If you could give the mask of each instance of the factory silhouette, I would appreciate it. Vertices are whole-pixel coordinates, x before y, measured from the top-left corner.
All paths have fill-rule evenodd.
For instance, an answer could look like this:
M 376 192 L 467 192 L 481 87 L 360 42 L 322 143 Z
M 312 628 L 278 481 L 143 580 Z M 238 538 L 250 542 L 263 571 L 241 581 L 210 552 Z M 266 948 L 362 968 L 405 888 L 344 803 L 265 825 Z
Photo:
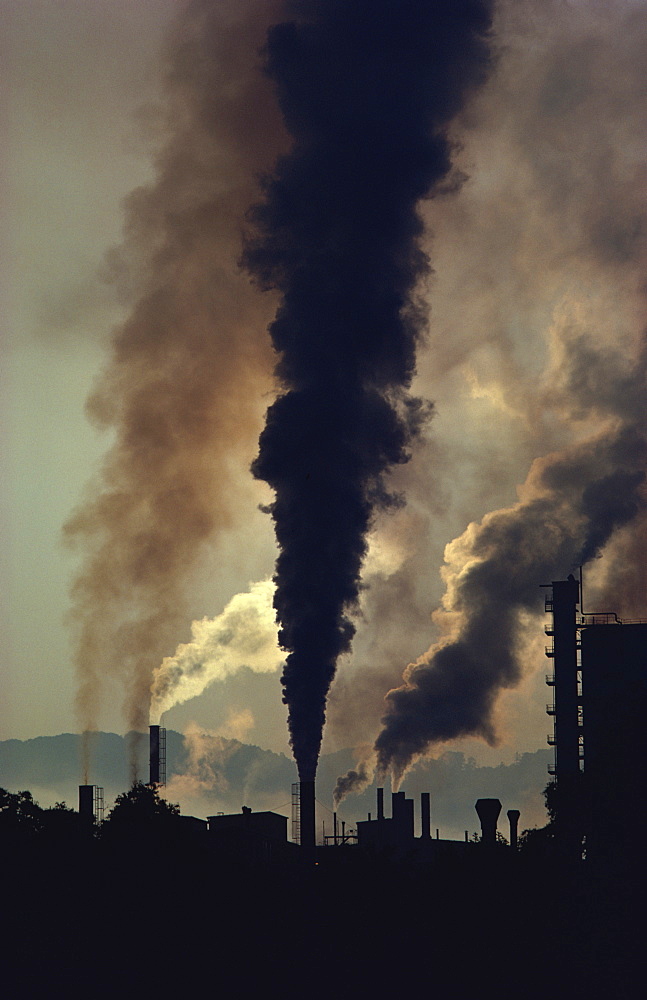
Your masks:
M 523 997 L 634 997 L 642 972 L 642 868 L 645 803 L 640 786 L 645 736 L 647 622 L 621 622 L 613 612 L 583 614 L 579 582 L 571 577 L 548 585 L 547 654 L 555 669 L 548 676 L 555 757 L 547 801 L 551 820 L 545 828 L 518 834 L 519 810 L 507 809 L 506 840 L 497 828 L 504 818 L 497 798 L 477 800 L 481 837 L 446 841 L 433 826 L 433 804 L 424 792 L 418 806 L 401 791 L 392 794 L 389 811 L 382 786 L 377 789 L 376 811 L 350 829 L 335 820 L 331 830 L 314 831 L 314 782 L 294 785 L 292 818 L 244 806 L 241 812 L 202 819 L 182 815 L 162 798 L 166 768 L 164 728 L 150 727 L 150 781 L 125 791 L 104 823 L 102 790 L 88 783 L 79 787 L 79 812 L 57 811 L 58 827 L 31 841 L 2 829 L 7 872 L 4 941 L 10 958 L 3 979 L 15 996 L 66 995 L 78 988 L 95 997 L 114 997 L 127 986 L 147 996 L 158 991 L 201 989 L 210 975 L 221 992 L 238 997 L 260 997 L 276 982 L 307 997 L 386 995 L 427 988 L 438 996 L 462 998 L 515 987 Z
M 612 866 L 626 863 L 636 855 L 636 831 L 645 827 L 646 807 L 640 794 L 638 776 L 647 745 L 643 721 L 647 703 L 647 621 L 621 621 L 613 611 L 583 613 L 580 581 L 572 577 L 546 585 L 545 610 L 551 617 L 544 630 L 551 641 L 545 651 L 554 668 L 545 678 L 553 697 L 546 709 L 554 724 L 547 741 L 554 749 L 554 763 L 549 769 L 550 782 L 545 792 L 551 821 L 543 831 L 525 831 L 520 845 L 574 865 Z M 377 787 L 376 813 L 350 827 L 333 813 L 332 829 L 315 830 L 315 781 L 301 781 L 292 785 L 292 818 L 244 806 L 240 813 L 215 815 L 208 818 L 180 817 L 185 830 L 223 854 L 247 861 L 282 862 L 307 859 L 333 863 L 332 851 L 337 850 L 347 864 L 358 858 L 404 862 L 439 862 L 443 859 L 464 857 L 476 847 L 465 831 L 465 841 L 441 839 L 438 828 L 433 835 L 432 810 L 429 793 L 421 793 L 417 824 L 414 801 L 400 791 L 391 793 L 390 817 L 386 815 L 384 787 Z M 508 809 L 505 835 L 498 829 L 502 807 L 498 799 L 483 798 L 474 803 L 481 826 L 478 848 L 506 847 L 510 853 L 519 853 L 519 810 Z M 160 724 L 149 726 L 149 789 L 162 790 L 166 782 L 166 731 Z M 79 812 L 88 829 L 103 821 L 103 793 L 96 785 L 79 786 Z

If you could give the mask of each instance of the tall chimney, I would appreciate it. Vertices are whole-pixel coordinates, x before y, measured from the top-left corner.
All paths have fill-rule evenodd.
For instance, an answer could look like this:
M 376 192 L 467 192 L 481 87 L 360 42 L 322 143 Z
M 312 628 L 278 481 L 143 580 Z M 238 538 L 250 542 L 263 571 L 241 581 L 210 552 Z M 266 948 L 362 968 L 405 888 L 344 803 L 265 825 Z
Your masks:
M 94 785 L 83 784 L 85 785 L 79 785 L 79 815 L 86 821 L 91 823 L 94 819 Z
M 149 785 L 159 785 L 159 731 L 160 727 L 157 725 L 151 725 L 149 728 Z
M 308 851 L 314 852 L 316 842 L 315 825 L 315 785 L 314 780 L 310 781 L 301 781 L 299 798 L 300 808 L 300 843 L 301 847 Z
M 430 821 L 431 817 L 430 810 L 430 792 L 421 792 L 421 835 L 423 839 L 430 839 Z
M 520 811 L 515 809 L 507 810 L 507 816 L 509 821 L 510 831 L 510 847 L 516 850 L 517 846 L 518 828 L 518 823 L 520 815 Z
M 384 820 L 384 787 L 377 787 L 377 820 L 380 821 Z
M 478 799 L 475 806 L 481 824 L 482 838 L 481 838 L 483 846 L 493 846 L 496 844 L 497 822 L 501 809 L 501 802 L 497 799 Z
M 166 729 L 158 725 L 151 725 L 149 728 L 149 784 L 154 786 L 166 784 Z

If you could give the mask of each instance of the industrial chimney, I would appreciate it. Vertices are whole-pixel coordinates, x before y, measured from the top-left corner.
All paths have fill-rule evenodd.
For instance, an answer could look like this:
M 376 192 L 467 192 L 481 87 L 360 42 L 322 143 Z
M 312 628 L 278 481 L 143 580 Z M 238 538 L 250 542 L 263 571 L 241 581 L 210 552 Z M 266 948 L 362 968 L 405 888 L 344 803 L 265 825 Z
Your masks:
M 501 810 L 501 802 L 497 799 L 480 799 L 474 804 L 481 824 L 482 837 L 481 841 L 484 846 L 494 846 L 496 843 L 497 825 L 498 818 Z
M 103 822 L 104 801 L 103 788 L 95 785 L 84 784 L 79 786 L 79 814 L 84 821 L 91 825 L 96 818 L 97 822 Z
M 79 815 L 86 821 L 91 822 L 94 817 L 94 785 L 79 785 Z
M 430 792 L 421 792 L 421 837 L 426 840 L 430 839 L 431 829 Z
M 314 781 L 301 781 L 299 784 L 299 811 L 300 843 L 301 847 L 308 851 L 314 852 L 316 842 L 315 827 L 315 785 Z
M 151 725 L 149 728 L 149 784 L 153 786 L 166 785 L 166 729 L 158 725 Z

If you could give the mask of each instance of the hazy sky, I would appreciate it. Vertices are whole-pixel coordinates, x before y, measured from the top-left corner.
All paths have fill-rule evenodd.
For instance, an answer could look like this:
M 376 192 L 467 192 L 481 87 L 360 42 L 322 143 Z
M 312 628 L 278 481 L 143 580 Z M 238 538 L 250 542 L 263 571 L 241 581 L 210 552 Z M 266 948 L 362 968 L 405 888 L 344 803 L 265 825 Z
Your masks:
M 204 350 L 203 328 L 220 330 L 206 366 L 187 374 L 179 390 L 166 369 L 166 406 L 186 407 L 192 397 L 203 433 L 193 432 L 183 475 L 200 485 L 196 532 L 176 591 L 162 595 L 172 609 L 136 667 L 146 675 L 191 638 L 191 622 L 220 615 L 235 595 L 271 577 L 275 553 L 271 521 L 257 509 L 270 493 L 248 473 L 265 408 L 272 399 L 271 356 L 264 331 L 275 305 L 236 270 L 242 214 L 256 194 L 256 171 L 268 168 L 284 141 L 268 85 L 255 71 L 265 26 L 284 5 L 263 0 L 188 4 L 159 0 L 0 0 L 3 21 L 2 60 L 10 84 L 3 89 L 2 418 L 2 740 L 78 730 L 84 717 L 104 730 L 125 731 L 133 722 L 131 683 L 119 663 L 127 594 L 112 602 L 110 589 L 125 557 L 116 547 L 91 611 L 75 609 L 93 618 L 96 666 L 85 665 L 85 684 L 97 683 L 91 717 L 76 712 L 78 640 L 69 624 L 71 581 L 84 578 L 81 604 L 87 596 L 88 551 L 63 545 L 63 525 L 99 495 L 95 481 L 117 432 L 106 427 L 136 389 L 149 384 L 145 348 L 123 366 L 128 337 L 145 342 L 146 303 L 174 288 L 163 313 L 189 329 L 197 351 Z M 537 474 L 521 489 L 535 460 L 586 446 L 593 453 L 609 427 L 630 419 L 622 407 L 631 387 L 636 410 L 645 413 L 640 363 L 645 309 L 645 156 L 647 4 L 633 0 L 523 0 L 499 5 L 496 21 L 497 64 L 490 80 L 453 127 L 456 169 L 465 180 L 423 205 L 433 274 L 422 292 L 429 315 L 429 340 L 420 354 L 415 390 L 434 401 L 436 414 L 411 462 L 393 475 L 408 504 L 377 522 L 366 570 L 367 588 L 353 654 L 342 662 L 332 691 L 323 750 L 374 742 L 387 689 L 399 685 L 404 668 L 427 650 L 445 625 L 430 616 L 475 556 L 469 525 L 532 494 Z M 287 753 L 287 738 L 278 671 L 258 668 L 247 653 L 202 694 L 165 713 L 164 724 L 180 730 L 192 724 Z M 538 577 L 536 610 L 524 610 L 523 681 L 500 698 L 496 714 L 501 746 L 492 750 L 473 740 L 457 744 L 490 762 L 546 746 L 544 638 Z M 587 572 L 589 597 L 635 617 L 643 604 L 645 519 L 640 513 Z M 218 216 L 202 242 L 184 226 L 193 209 L 197 219 Z M 175 221 L 172 253 L 161 235 L 166 207 Z M 121 375 L 110 348 L 113 330 L 121 330 Z M 124 208 L 122 199 L 141 186 L 147 189 Z M 93 391 L 92 424 L 84 403 Z

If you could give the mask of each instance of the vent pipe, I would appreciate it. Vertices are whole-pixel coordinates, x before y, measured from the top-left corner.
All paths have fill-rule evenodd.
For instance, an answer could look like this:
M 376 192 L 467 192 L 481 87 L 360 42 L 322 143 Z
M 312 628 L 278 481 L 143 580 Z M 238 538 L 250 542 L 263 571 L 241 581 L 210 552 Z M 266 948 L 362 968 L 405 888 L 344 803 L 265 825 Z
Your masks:
M 482 836 L 481 837 L 482 844 L 486 846 L 493 846 L 496 844 L 497 824 L 498 819 L 501 809 L 501 803 L 499 799 L 478 799 L 475 806 L 481 825 Z
M 515 809 L 507 810 L 507 815 L 509 822 L 510 832 L 510 836 L 509 840 L 511 848 L 516 849 L 517 847 L 518 833 L 518 823 L 520 815 L 520 811 Z

